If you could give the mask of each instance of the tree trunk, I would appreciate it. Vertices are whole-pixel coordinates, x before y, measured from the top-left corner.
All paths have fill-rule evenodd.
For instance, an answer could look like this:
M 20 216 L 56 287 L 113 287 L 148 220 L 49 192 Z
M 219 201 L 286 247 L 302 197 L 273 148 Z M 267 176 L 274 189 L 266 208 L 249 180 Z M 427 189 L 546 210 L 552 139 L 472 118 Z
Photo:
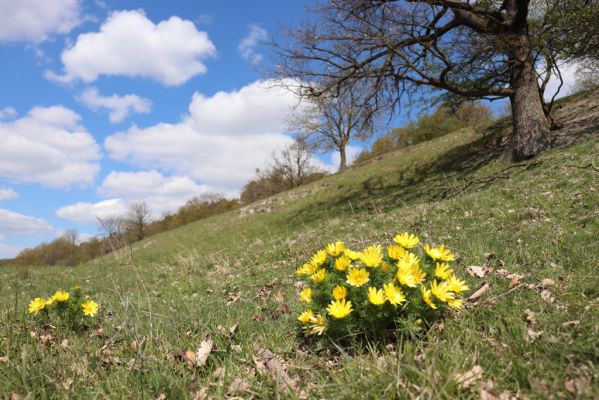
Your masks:
M 340 160 L 339 168 L 338 172 L 344 171 L 346 168 L 347 170 L 346 150 L 346 146 L 344 145 L 343 145 L 341 146 L 340 146 L 338 150 L 339 150 Z
M 550 147 L 549 122 L 545 115 L 539 93 L 537 78 L 530 50 L 528 34 L 520 34 L 509 39 L 514 51 L 510 54 L 511 68 L 511 86 L 514 92 L 510 98 L 512 109 L 513 128 L 512 157 L 514 161 L 530 159 Z

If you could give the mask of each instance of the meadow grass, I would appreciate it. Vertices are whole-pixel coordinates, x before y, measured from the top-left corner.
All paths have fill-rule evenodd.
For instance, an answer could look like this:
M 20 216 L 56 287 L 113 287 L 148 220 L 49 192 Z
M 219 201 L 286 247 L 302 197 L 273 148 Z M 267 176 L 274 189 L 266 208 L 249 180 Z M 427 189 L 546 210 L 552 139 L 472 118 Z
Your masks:
M 0 396 L 15 394 L 32 398 L 170 398 L 347 398 L 599 398 L 599 173 L 587 166 L 599 154 L 599 136 L 595 135 L 568 148 L 551 150 L 534 160 L 513 166 L 504 160 L 501 152 L 492 148 L 501 127 L 485 138 L 466 129 L 387 156 L 371 163 L 279 195 L 268 213 L 228 212 L 152 237 L 106 257 L 75 267 L 22 268 L 6 267 L 0 270 Z M 354 249 L 384 241 L 407 229 L 430 243 L 444 242 L 459 254 L 458 266 L 473 292 L 487 283 L 489 288 L 482 296 L 432 328 L 424 340 L 361 344 L 353 348 L 336 348 L 334 344 L 305 342 L 298 333 L 296 319 L 302 307 L 297 300 L 294 270 L 330 241 L 342 240 Z M 98 325 L 81 332 L 38 326 L 26 310 L 29 300 L 77 285 L 103 305 Z M 278 356 L 287 373 L 300 388 L 288 391 L 272 371 L 263 371 L 254 359 L 264 348 Z M 205 366 L 189 368 L 184 351 L 195 351 L 208 335 L 215 344 Z M 456 377 L 477 366 L 482 369 L 471 386 L 458 384 Z M 485 266 L 485 277 L 468 276 L 466 266 Z M 39 335 L 52 331 L 52 340 L 44 346 Z

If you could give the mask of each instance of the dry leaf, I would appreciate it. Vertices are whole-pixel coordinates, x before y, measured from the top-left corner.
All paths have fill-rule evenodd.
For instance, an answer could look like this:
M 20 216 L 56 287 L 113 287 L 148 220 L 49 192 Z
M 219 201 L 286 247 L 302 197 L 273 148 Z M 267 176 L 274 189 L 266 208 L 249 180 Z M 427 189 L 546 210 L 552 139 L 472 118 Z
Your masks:
M 280 303 L 284 302 L 285 300 L 285 298 L 283 294 L 279 291 L 274 297 L 274 300 Z
M 280 304 L 277 309 L 277 311 L 281 314 L 291 314 L 290 308 L 285 304 Z
M 53 338 L 52 334 L 48 333 L 44 333 L 39 336 L 40 343 L 45 347 L 50 347 L 52 344 Z
M 537 321 L 536 320 L 535 315 L 530 309 L 526 309 L 525 311 L 526 317 L 527 322 L 532 326 L 536 325 Z
M 201 342 L 199 347 L 196 353 L 196 366 L 201 367 L 205 365 L 208 358 L 212 350 L 213 346 L 213 341 L 210 337 Z
M 489 290 L 490 287 L 488 283 L 486 283 L 481 287 L 474 293 L 468 298 L 468 300 L 473 301 L 477 300 L 479 298 L 485 293 Z
M 8 356 L 0 356 L 0 362 L 4 363 L 8 362 L 9 359 Z
M 234 393 L 237 392 L 246 392 L 250 391 L 251 386 L 250 385 L 246 380 L 242 379 L 243 378 L 236 377 L 229 387 L 229 391 Z
M 238 324 L 235 324 L 229 328 L 229 331 L 230 337 L 233 337 L 235 334 L 238 328 Z
M 62 386 L 63 386 L 65 390 L 69 390 L 72 385 L 74 381 L 72 378 L 68 378 L 66 381 L 62 382 Z
M 552 294 L 548 289 L 544 289 L 541 293 L 541 298 L 548 303 L 553 304 L 555 300 L 555 299 Z
M 576 326 L 580 324 L 580 321 L 578 320 L 573 320 L 569 321 L 562 323 L 562 326 L 565 327 L 572 326 Z
M 68 339 L 63 339 L 59 346 L 61 349 L 66 351 L 69 347 L 69 343 Z
M 458 384 L 462 389 L 467 389 L 475 384 L 482 378 L 483 373 L 483 369 L 480 365 L 475 365 L 468 371 L 462 374 L 454 374 L 454 378 Z
M 9 400 L 23 400 L 23 396 L 20 395 L 16 393 L 11 393 L 9 397 Z
M 196 353 L 192 352 L 194 351 L 187 350 L 184 354 L 184 360 L 187 361 L 189 368 L 193 368 L 196 364 Z
M 546 288 L 555 286 L 555 281 L 551 279 L 547 278 L 542 280 L 541 285 L 542 287 Z
M 208 388 L 206 387 L 202 387 L 195 395 L 193 399 L 194 400 L 208 400 Z
M 165 394 L 163 393 L 162 393 L 154 400 L 167 400 L 167 398 Z
M 543 379 L 538 378 L 534 377 L 529 377 L 529 382 L 532 390 L 537 393 L 545 396 L 546 399 L 549 394 L 549 390 L 547 382 Z
M 516 276 L 513 276 L 510 281 L 510 288 L 513 288 L 519 285 L 520 285 L 520 277 Z
M 254 362 L 259 373 L 263 374 L 267 372 L 271 375 L 278 385 L 285 389 L 291 389 L 295 390 L 299 386 L 299 381 L 296 379 L 292 379 L 287 373 L 282 360 L 267 349 L 262 349 L 258 354 L 258 356 L 253 356 Z
M 525 339 L 527 343 L 534 343 L 543 333 L 543 331 L 535 331 L 529 328 L 527 331 Z
M 488 270 L 488 268 L 480 266 L 470 266 L 466 267 L 466 270 L 471 276 L 476 277 L 482 278 L 487 274 Z

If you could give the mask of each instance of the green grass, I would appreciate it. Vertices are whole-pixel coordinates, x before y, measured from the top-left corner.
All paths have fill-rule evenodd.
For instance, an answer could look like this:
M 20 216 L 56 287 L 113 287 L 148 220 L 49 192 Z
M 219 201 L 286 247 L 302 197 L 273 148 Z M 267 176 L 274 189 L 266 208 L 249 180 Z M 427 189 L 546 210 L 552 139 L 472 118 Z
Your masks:
M 0 277 L 0 396 L 15 393 L 32 398 L 156 398 L 163 393 L 169 399 L 193 398 L 203 388 L 214 398 L 233 396 L 261 398 L 298 397 L 282 390 L 270 374 L 258 373 L 253 358 L 263 347 L 281 357 L 290 377 L 298 379 L 305 398 L 479 398 L 481 389 L 497 396 L 505 392 L 520 398 L 599 398 L 599 173 L 585 166 L 599 153 L 599 136 L 595 135 L 566 149 L 554 149 L 528 163 L 512 167 L 494 147 L 495 138 L 505 127 L 498 125 L 495 132 L 484 138 L 465 130 L 395 153 L 375 162 L 279 195 L 270 212 L 247 215 L 237 211 L 206 219 L 148 239 L 118 253 L 74 268 L 1 268 Z M 492 269 L 484 278 L 466 276 L 471 289 L 489 283 L 489 291 L 458 315 L 452 315 L 431 330 L 425 341 L 396 343 L 393 348 L 377 344 L 340 351 L 321 345 L 306 345 L 296 333 L 295 319 L 299 310 L 293 273 L 314 251 L 337 239 L 357 248 L 388 239 L 407 229 L 434 243 L 444 242 L 459 254 L 459 266 L 486 265 Z M 77 333 L 55 328 L 51 347 L 44 348 L 33 333 L 43 331 L 25 311 L 29 299 L 77 284 L 102 304 L 104 312 L 99 321 L 105 335 L 96 337 L 93 330 Z M 208 332 L 216 343 L 205 367 L 190 369 L 180 356 L 186 349 L 195 351 Z M 457 385 L 454 375 L 468 371 L 477 364 L 483 368 L 482 379 L 466 390 Z M 250 389 L 235 393 L 229 387 L 236 377 L 246 379 Z M 543 300 L 541 283 L 546 278 L 556 283 L 548 288 L 554 302 Z M 543 333 L 533 342 L 526 341 L 527 329 Z M 501 270 L 524 276 L 512 283 Z M 531 326 L 525 311 L 531 310 L 537 323 Z M 293 314 L 283 313 L 278 300 L 289 306 Z M 236 334 L 230 335 L 226 328 L 238 323 Z M 58 345 L 67 338 L 66 350 Z

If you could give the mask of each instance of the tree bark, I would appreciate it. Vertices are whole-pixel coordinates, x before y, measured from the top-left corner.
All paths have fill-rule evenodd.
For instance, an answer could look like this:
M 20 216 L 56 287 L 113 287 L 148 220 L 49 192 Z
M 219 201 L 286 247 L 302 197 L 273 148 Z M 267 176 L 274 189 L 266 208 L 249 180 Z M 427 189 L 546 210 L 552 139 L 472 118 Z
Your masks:
M 338 150 L 339 150 L 340 157 L 339 172 L 344 171 L 346 168 L 347 170 L 346 150 L 346 146 L 345 145 L 341 145 L 343 146 L 340 146 Z
M 513 148 L 512 157 L 513 161 L 522 161 L 533 157 L 550 147 L 551 143 L 549 131 L 549 122 L 545 115 L 539 92 L 537 78 L 533 63 L 528 34 L 515 35 L 508 39 L 513 47 L 509 55 L 511 64 L 511 86 L 513 90 L 510 100 L 512 108 L 513 130 L 512 142 Z

